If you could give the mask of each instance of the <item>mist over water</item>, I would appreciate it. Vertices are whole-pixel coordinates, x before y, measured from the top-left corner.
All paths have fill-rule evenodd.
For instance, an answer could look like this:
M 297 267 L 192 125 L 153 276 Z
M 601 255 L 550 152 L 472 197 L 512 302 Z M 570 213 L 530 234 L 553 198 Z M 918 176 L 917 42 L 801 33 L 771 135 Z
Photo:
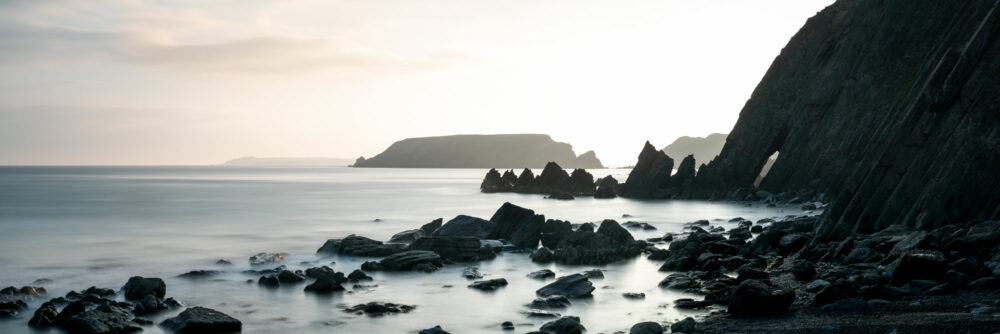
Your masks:
M 680 231 L 683 223 L 701 219 L 720 219 L 712 224 L 732 228 L 728 220 L 738 216 L 753 220 L 803 213 L 796 208 L 750 207 L 734 203 L 697 201 L 649 201 L 581 198 L 571 201 L 548 200 L 539 195 L 479 193 L 478 188 L 485 169 L 387 169 L 219 167 L 0 167 L 0 284 L 22 286 L 44 277 L 54 281 L 45 285 L 52 297 L 93 286 L 119 289 L 131 275 L 161 277 L 167 282 L 167 295 L 189 306 L 209 306 L 242 320 L 245 333 L 287 332 L 413 332 L 438 325 L 451 332 L 464 333 L 499 330 L 500 322 L 513 321 L 521 333 L 533 330 L 549 319 L 529 318 L 521 313 L 544 282 L 525 278 L 526 273 L 548 267 L 560 276 L 594 268 L 590 266 L 539 265 L 529 261 L 526 254 L 501 253 L 497 259 L 476 264 L 488 278 L 506 278 L 511 284 L 490 294 L 465 287 L 472 282 L 458 275 L 467 264 L 448 265 L 432 274 L 371 272 L 376 286 L 324 297 L 303 293 L 303 284 L 271 290 L 257 287 L 256 276 L 239 273 L 248 268 L 247 257 L 259 252 L 289 253 L 284 263 L 292 270 L 330 264 L 336 271 L 349 272 L 370 258 L 314 255 L 326 239 L 356 234 L 379 240 L 438 218 L 449 219 L 461 213 L 488 219 L 501 204 L 508 201 L 553 218 L 579 223 L 615 219 L 621 223 L 631 220 L 646 222 L 659 229 L 651 232 L 630 230 L 638 240 Z M 694 296 L 656 287 L 666 273 L 656 271 L 660 264 L 639 258 L 604 266 L 606 279 L 596 280 L 593 300 L 575 300 L 570 308 L 554 312 L 579 316 L 591 333 L 624 330 L 639 321 L 671 321 L 692 314 L 672 307 L 674 299 Z M 342 307 L 372 301 L 414 304 L 418 308 L 410 313 L 371 319 L 342 312 Z M 0 323 L 1 333 L 23 333 L 32 331 L 25 323 L 42 300 L 35 300 L 28 311 Z M 223 274 L 199 281 L 175 276 L 197 269 L 224 270 Z M 623 182 L 629 170 L 591 170 L 596 179 L 609 174 Z M 644 292 L 644 300 L 627 300 L 620 295 L 625 292 Z M 213 263 L 222 258 L 233 260 L 234 266 L 218 266 Z M 157 322 L 181 311 L 177 310 L 150 318 Z M 158 327 L 144 327 L 146 333 L 162 332 Z

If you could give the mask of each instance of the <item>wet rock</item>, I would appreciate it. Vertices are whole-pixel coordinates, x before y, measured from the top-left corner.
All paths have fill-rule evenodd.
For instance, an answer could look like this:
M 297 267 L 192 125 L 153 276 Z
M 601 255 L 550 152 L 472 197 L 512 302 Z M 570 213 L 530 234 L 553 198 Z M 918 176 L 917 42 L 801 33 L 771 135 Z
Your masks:
M 341 285 L 348 280 L 340 272 L 335 274 L 324 274 L 318 277 L 315 281 L 304 288 L 304 291 L 320 294 L 327 294 L 345 290 L 346 289 Z
M 808 243 L 810 238 L 806 235 L 801 233 L 792 233 L 794 234 L 789 234 L 782 237 L 781 238 L 778 243 L 779 254 L 786 255 L 795 252 L 799 250 Z
M 643 322 L 635 324 L 631 327 L 628 334 L 664 334 L 663 326 L 655 322 Z
M 205 278 L 217 275 L 223 272 L 216 270 L 193 270 L 186 273 L 179 275 L 177 277 L 192 279 L 198 279 Z
M 695 288 L 699 286 L 699 284 L 696 280 L 689 276 L 685 274 L 681 273 L 675 273 L 668 276 L 659 282 L 658 286 L 665 288 L 679 290 L 687 290 Z
M 645 298 L 645 294 L 640 292 L 627 292 L 622 294 L 623 297 L 627 299 L 643 299 Z
M 551 278 L 555 277 L 555 273 L 552 271 L 548 269 L 544 269 L 536 271 L 527 274 L 528 279 L 529 278 L 536 279 L 544 279 Z
M 434 252 L 430 251 L 414 250 L 410 250 L 391 255 L 379 261 L 380 265 L 387 270 L 408 270 L 427 271 L 428 266 L 434 268 L 432 271 L 443 266 L 443 262 L 440 256 Z
M 546 199 L 565 200 L 574 200 L 575 198 L 571 193 L 563 192 L 558 192 L 545 197 Z
M 559 295 L 552 295 L 552 296 L 537 298 L 532 301 L 528 306 L 534 309 L 543 309 L 564 308 L 568 307 L 571 303 L 567 297 Z
M 641 222 L 629 221 L 621 225 L 622 226 L 629 229 L 640 229 L 649 231 L 654 230 L 656 230 L 656 227 L 644 222 Z
M 638 157 L 638 161 L 630 173 L 624 184 L 619 192 L 620 196 L 632 198 L 656 198 L 659 190 L 667 188 L 670 184 L 674 161 L 662 151 L 657 149 L 647 141 Z
M 411 243 L 416 240 L 420 238 L 424 237 L 428 234 L 424 230 L 420 229 L 415 229 L 411 230 L 408 230 L 394 234 L 388 241 L 390 243 L 402 243 L 406 244 Z
M 148 295 L 142 299 L 142 300 L 135 304 L 134 313 L 139 315 L 152 314 L 167 310 L 171 308 L 179 306 L 179 303 L 171 298 L 167 300 L 162 300 L 152 295 Z
M 750 232 L 754 234 L 758 234 L 763 232 L 763 226 L 759 225 L 755 225 L 750 228 Z
M 551 250 L 546 247 L 541 247 L 533 252 L 529 257 L 533 262 L 542 263 L 549 263 L 555 261 L 555 255 Z
M 514 330 L 515 328 L 514 324 L 513 323 L 509 321 L 506 321 L 501 324 L 501 329 L 504 330 Z
M 608 199 L 617 197 L 616 189 L 618 186 L 618 181 L 609 175 L 599 180 L 598 180 L 596 185 L 597 187 L 594 193 L 594 198 L 599 199 Z
M 55 304 L 51 302 L 45 302 L 35 311 L 32 317 L 28 322 L 29 326 L 36 327 L 48 327 L 56 325 L 57 317 L 59 313 Z
M 603 271 L 600 269 L 593 269 L 585 271 L 582 274 L 586 275 L 588 278 L 593 279 L 603 279 L 604 277 Z
M 146 296 L 151 295 L 161 299 L 165 296 L 166 286 L 163 280 L 159 278 L 145 278 L 138 276 L 134 276 L 129 279 L 123 288 L 125 298 L 132 300 L 140 300 Z
M 478 279 L 483 277 L 483 275 L 479 270 L 479 268 L 475 266 L 470 266 L 472 267 L 468 267 L 464 268 L 461 275 L 466 278 L 469 279 Z
M 274 263 L 279 262 L 283 260 L 283 254 L 277 253 L 264 253 L 262 252 L 249 257 L 249 261 L 250 265 L 261 265 Z
M 425 251 L 431 251 L 441 256 L 442 258 L 458 262 L 475 262 L 492 259 L 497 256 L 491 247 L 481 247 L 481 243 L 479 239 L 468 237 L 436 236 L 419 238 L 407 247 L 408 251 L 416 250 Z
M 795 293 L 791 291 L 779 289 L 769 285 L 760 280 L 746 280 L 739 284 L 730 299 L 728 306 L 728 311 L 732 316 L 743 317 L 768 316 L 780 314 L 786 312 L 788 308 L 795 300 Z
M 550 257 L 542 257 L 563 264 L 585 264 L 600 265 L 638 256 L 647 245 L 644 241 L 635 241 L 629 232 L 613 220 L 604 220 L 596 232 L 585 230 L 586 224 L 581 226 L 578 230 L 567 233 Z
M 592 284 L 588 279 L 588 276 L 581 274 L 572 274 L 574 275 L 565 276 L 558 279 L 554 282 L 547 285 L 537 290 L 536 293 L 541 296 L 548 296 L 559 295 L 571 298 L 575 298 L 590 297 L 593 290 L 595 289 Z
M 327 266 L 322 266 L 316 267 L 306 269 L 305 272 L 306 277 L 313 278 L 317 278 L 322 275 L 329 274 L 334 274 L 335 270 Z
M 306 277 L 295 273 L 289 270 L 284 270 L 277 275 L 277 279 L 280 283 L 285 284 L 290 284 L 302 282 L 306 280 Z
M 673 241 L 669 247 L 669 254 L 664 264 L 660 267 L 659 271 L 684 271 L 693 269 L 697 263 L 698 256 L 705 252 L 705 248 L 701 234 L 691 234 L 686 238 Z
M 674 307 L 682 309 L 702 309 L 712 305 L 714 302 L 707 300 L 698 301 L 688 298 L 681 298 L 683 299 L 678 299 L 674 301 Z
M 469 285 L 468 287 L 486 291 L 492 291 L 504 286 L 508 285 L 507 279 L 502 278 L 495 279 L 476 281 Z
M 443 218 L 438 218 L 428 223 L 421 226 L 420 230 L 424 231 L 425 235 L 430 235 L 443 225 Z
M 557 320 L 543 324 L 540 328 L 541 331 L 556 334 L 580 334 L 587 330 L 580 322 L 579 317 L 571 316 L 566 316 Z
M 209 308 L 201 307 L 189 307 L 175 317 L 167 319 L 160 323 L 162 328 L 178 333 L 228 333 L 241 331 L 242 327 L 242 323 L 238 320 L 221 312 Z
M 412 305 L 395 304 L 393 303 L 369 302 L 364 304 L 359 304 L 345 309 L 344 311 L 349 313 L 364 314 L 373 317 L 378 317 L 386 315 L 402 313 L 407 313 L 416 308 Z
M 360 270 L 355 269 L 357 270 L 352 271 L 348 276 L 347 274 L 347 279 L 352 282 L 369 281 L 373 280 L 373 278 L 369 276 L 365 273 Z
M 544 215 L 536 215 L 533 210 L 520 207 L 510 203 L 506 202 L 496 211 L 490 220 L 494 227 L 487 238 L 492 239 L 501 239 L 508 240 L 517 247 L 522 248 L 534 249 L 538 247 L 541 233 L 545 220 Z
M 105 304 L 88 311 L 84 311 L 72 316 L 65 322 L 60 325 L 70 333 L 106 334 L 138 332 L 142 330 L 131 323 L 132 316 L 128 310 L 108 304 Z
M 918 279 L 943 280 L 944 275 L 948 268 L 948 263 L 942 252 L 916 249 L 904 252 L 895 263 L 891 281 L 893 285 L 901 285 L 911 280 Z
M 261 276 L 258 280 L 258 284 L 259 286 L 270 287 L 277 287 L 281 284 L 280 283 L 276 275 L 269 275 L 265 276 Z
M 465 237 L 470 237 L 480 239 L 486 239 L 489 234 L 492 230 L 494 225 L 489 221 L 480 218 L 463 215 L 460 215 L 450 220 L 432 233 L 431 236 L 442 236 Z
M 0 302 L 0 318 L 8 317 L 12 317 L 16 315 L 21 311 L 27 308 L 27 304 L 22 300 L 18 299 L 14 301 Z
M 259 275 L 275 275 L 281 272 L 282 271 L 287 269 L 286 265 L 282 265 L 271 269 L 255 270 L 252 269 L 243 271 L 244 274 Z
M 692 317 L 688 317 L 676 323 L 675 323 L 670 326 L 672 333 L 693 333 L 696 329 L 696 322 Z
M 654 261 L 659 261 L 666 260 L 669 256 L 669 251 L 664 249 L 655 249 L 651 251 L 647 257 L 647 259 Z
M 370 257 L 379 257 L 391 255 L 402 251 L 406 246 L 398 244 L 385 244 L 380 241 L 373 240 L 365 237 L 353 235 L 349 235 L 340 241 L 338 251 L 339 254 L 355 256 Z
M 427 329 L 422 330 L 417 334 L 448 334 L 450 333 L 444 330 L 443 330 L 441 326 L 435 326 L 435 327 Z

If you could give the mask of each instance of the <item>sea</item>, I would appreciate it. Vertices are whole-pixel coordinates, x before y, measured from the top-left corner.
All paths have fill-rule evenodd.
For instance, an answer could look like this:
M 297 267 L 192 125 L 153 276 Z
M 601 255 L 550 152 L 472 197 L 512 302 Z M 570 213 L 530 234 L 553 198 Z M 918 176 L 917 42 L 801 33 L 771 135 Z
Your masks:
M 691 316 L 701 316 L 712 310 L 681 310 L 673 307 L 674 299 L 702 297 L 657 286 L 669 273 L 657 271 L 660 264 L 643 256 L 603 266 L 576 266 L 532 263 L 526 253 L 501 253 L 496 259 L 472 264 L 450 264 L 435 273 L 371 272 L 374 280 L 349 291 L 321 297 L 303 291 L 305 283 L 266 289 L 256 285 L 257 276 L 241 273 L 251 267 L 247 258 L 259 252 L 285 253 L 283 264 L 294 270 L 323 265 L 348 273 L 372 258 L 316 254 L 316 250 L 328 239 L 354 234 L 381 240 L 439 218 L 447 220 L 462 214 L 488 219 L 503 203 L 510 202 L 551 218 L 580 223 L 606 220 L 647 222 L 657 230 L 630 230 L 636 239 L 645 239 L 683 231 L 684 223 L 705 219 L 728 229 L 735 225 L 728 220 L 737 217 L 753 220 L 807 214 L 796 207 L 775 207 L 723 201 L 600 199 L 551 200 L 539 195 L 506 193 L 486 194 L 478 191 L 486 169 L 414 169 L 322 167 L 243 167 L 221 166 L 187 167 L 101 167 L 0 166 L 0 286 L 45 286 L 49 298 L 94 286 L 119 290 L 131 276 L 160 277 L 167 283 L 167 294 L 187 306 L 210 307 L 243 321 L 243 333 L 414 333 L 437 325 L 452 333 L 496 333 L 505 320 L 515 324 L 517 334 L 535 330 L 551 319 L 525 315 L 537 289 L 550 282 L 526 278 L 528 272 L 549 268 L 561 276 L 600 267 L 606 277 L 592 280 L 596 288 L 591 299 L 572 300 L 572 306 L 552 312 L 579 317 L 589 333 L 627 332 L 635 322 L 654 321 L 666 324 Z M 373 301 L 416 305 L 410 313 L 373 317 L 344 312 L 344 308 Z M 46 298 L 31 300 L 29 309 L 11 318 L 0 319 L 0 333 L 60 332 L 56 329 L 38 330 L 26 326 L 33 312 Z M 473 282 L 459 275 L 469 265 L 477 265 L 486 279 L 505 278 L 510 284 L 490 293 L 466 287 Z M 192 270 L 217 270 L 223 273 L 199 280 L 177 277 Z M 596 179 L 609 174 L 623 182 L 629 171 L 624 169 L 591 170 Z M 147 317 L 156 323 L 180 313 L 182 308 Z M 645 293 L 645 299 L 624 299 L 625 292 Z M 145 333 L 164 333 L 156 324 L 143 327 Z M 221 258 L 233 265 L 216 265 Z

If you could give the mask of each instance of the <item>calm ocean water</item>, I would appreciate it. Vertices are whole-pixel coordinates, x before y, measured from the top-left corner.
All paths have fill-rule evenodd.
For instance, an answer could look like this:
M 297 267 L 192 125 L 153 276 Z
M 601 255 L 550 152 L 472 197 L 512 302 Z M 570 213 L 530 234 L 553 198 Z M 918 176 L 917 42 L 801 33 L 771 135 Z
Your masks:
M 239 273 L 248 268 L 247 257 L 258 252 L 290 253 L 284 263 L 294 270 L 331 263 L 337 271 L 349 272 L 368 259 L 336 256 L 319 258 L 314 252 L 327 238 L 339 238 L 352 233 L 383 240 L 397 232 L 415 228 L 440 216 L 446 220 L 463 213 L 488 219 L 501 204 L 508 201 L 553 218 L 580 223 L 607 219 L 645 221 L 659 228 L 655 232 L 631 231 L 639 239 L 680 231 L 683 223 L 701 219 L 719 219 L 712 224 L 730 227 L 728 219 L 739 216 L 754 220 L 802 213 L 797 208 L 763 208 L 723 202 L 608 200 L 581 198 L 571 201 L 546 200 L 539 195 L 478 193 L 478 186 L 486 170 L 470 169 L 397 169 L 217 167 L 0 167 L 0 285 L 29 285 L 40 277 L 54 280 L 44 285 L 52 297 L 93 286 L 119 289 L 131 275 L 162 277 L 167 282 L 167 294 L 187 305 L 213 307 L 243 321 L 245 333 L 272 333 L 281 332 L 410 333 L 438 325 L 453 333 L 497 332 L 502 321 L 514 321 L 520 333 L 536 329 L 548 319 L 529 318 L 522 314 L 537 289 L 546 283 L 525 278 L 527 272 L 549 267 L 561 276 L 593 268 L 589 267 L 533 264 L 525 254 L 506 254 L 478 265 L 488 278 L 506 278 L 511 285 L 489 294 L 465 287 L 471 282 L 459 276 L 464 265 L 452 265 L 432 274 L 400 273 L 372 273 L 377 287 L 322 298 L 302 292 L 303 285 L 270 290 L 245 282 L 256 277 Z M 642 257 L 606 266 L 606 279 L 595 281 L 595 296 L 556 313 L 579 316 L 591 333 L 625 331 L 640 320 L 668 322 L 701 312 L 680 311 L 670 306 L 674 299 L 693 296 L 656 287 L 666 273 L 657 272 L 658 265 Z M 372 301 L 416 304 L 418 309 L 408 314 L 371 318 L 344 313 L 342 307 Z M 0 321 L 0 333 L 28 333 L 27 321 L 42 299 L 16 318 Z M 196 269 L 224 270 L 223 274 L 206 280 L 184 280 L 175 276 Z M 593 170 L 595 178 L 610 174 L 623 182 L 628 170 Z M 644 300 L 627 300 L 620 296 L 624 292 L 646 292 Z M 220 258 L 230 259 L 236 265 L 225 267 L 213 265 Z M 157 322 L 175 314 L 180 310 L 150 318 Z M 143 332 L 158 333 L 162 330 L 152 325 Z

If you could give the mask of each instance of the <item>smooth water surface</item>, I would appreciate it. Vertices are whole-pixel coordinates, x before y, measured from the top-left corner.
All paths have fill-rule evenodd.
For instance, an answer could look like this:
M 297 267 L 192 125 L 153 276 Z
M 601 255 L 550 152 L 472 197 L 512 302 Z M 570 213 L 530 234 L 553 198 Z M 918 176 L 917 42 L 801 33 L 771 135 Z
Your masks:
M 635 238 L 647 238 L 680 231 L 683 223 L 701 219 L 729 228 L 728 219 L 739 216 L 752 220 L 803 213 L 796 208 L 768 208 L 724 202 L 690 201 L 651 201 L 581 198 L 570 201 L 547 200 L 540 195 L 479 193 L 478 186 L 486 170 L 472 169 L 397 169 L 217 167 L 0 167 L 0 285 L 29 286 L 38 278 L 53 279 L 45 285 L 52 297 L 93 286 L 119 289 L 130 276 L 162 277 L 167 283 L 167 294 L 185 304 L 211 307 L 242 320 L 245 333 L 299 332 L 410 333 L 438 325 L 453 333 L 498 332 L 501 321 L 514 321 L 518 333 L 534 330 L 548 319 L 528 318 L 522 313 L 544 282 L 525 278 L 526 273 L 548 267 L 561 276 L 593 268 L 589 266 L 538 265 L 529 261 L 526 254 L 501 254 L 497 259 L 477 264 L 488 278 L 506 278 L 511 285 L 489 294 L 465 287 L 471 282 L 458 275 L 466 265 L 449 265 L 434 274 L 371 272 L 376 286 L 324 297 L 303 293 L 304 284 L 271 290 L 257 287 L 256 277 L 239 273 L 248 268 L 247 257 L 259 252 L 289 253 L 284 263 L 294 270 L 335 262 L 332 268 L 347 273 L 369 259 L 337 256 L 319 257 L 314 252 L 326 239 L 358 234 L 383 241 L 398 231 L 412 229 L 441 216 L 445 221 L 461 213 L 488 219 L 501 204 L 508 201 L 553 218 L 579 223 L 610 219 L 648 222 L 659 229 L 651 232 L 631 230 Z M 622 331 L 641 321 L 669 322 L 693 314 L 672 308 L 671 301 L 689 295 L 656 287 L 666 273 L 657 272 L 659 264 L 642 257 L 604 266 L 606 279 L 595 281 L 594 299 L 576 300 L 570 308 L 555 312 L 579 316 L 591 333 Z M 343 307 L 373 300 L 418 305 L 410 314 L 373 318 L 344 313 Z M 0 333 L 31 333 L 25 323 L 42 300 L 35 300 L 29 310 L 10 320 L 0 320 Z M 194 269 L 222 270 L 226 273 L 202 281 L 175 277 Z M 592 170 L 596 178 L 610 174 L 624 182 L 628 170 Z M 621 296 L 625 292 L 645 292 L 646 299 L 632 301 Z M 231 259 L 234 266 L 216 266 L 216 259 Z M 150 318 L 158 322 L 180 310 Z M 143 332 L 158 333 L 162 330 L 149 325 Z

